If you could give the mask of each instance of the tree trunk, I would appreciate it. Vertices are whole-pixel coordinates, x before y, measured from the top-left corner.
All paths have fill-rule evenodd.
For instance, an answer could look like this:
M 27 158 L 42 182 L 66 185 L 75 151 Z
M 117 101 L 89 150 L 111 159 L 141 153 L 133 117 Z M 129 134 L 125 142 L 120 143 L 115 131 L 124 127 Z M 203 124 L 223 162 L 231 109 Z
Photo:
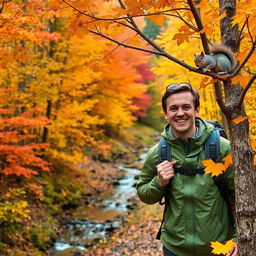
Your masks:
M 228 120 L 230 135 L 233 158 L 233 163 L 235 175 L 236 204 L 236 211 L 237 233 L 239 253 L 239 256 L 256 256 L 256 205 L 255 172 L 255 168 L 253 164 L 253 152 L 250 145 L 249 138 L 249 126 L 248 119 L 238 124 L 233 123 L 231 119 Z
M 232 85 L 230 80 L 224 83 L 224 87 L 227 110 L 225 114 L 228 123 L 233 159 L 233 163 L 235 178 L 236 213 L 237 233 L 239 256 L 256 256 L 256 184 L 255 167 L 253 164 L 254 153 L 250 144 L 249 123 L 248 118 L 236 125 L 232 120 L 241 116 L 246 116 L 244 106 L 237 106 L 237 104 L 243 89 L 240 85 Z M 222 11 L 226 11 L 227 15 L 228 16 L 221 21 L 221 27 L 222 43 L 230 47 L 234 51 L 238 51 L 239 45 L 239 32 L 237 26 L 232 27 L 230 18 L 235 14 L 236 6 L 236 0 L 220 0 L 220 6 Z

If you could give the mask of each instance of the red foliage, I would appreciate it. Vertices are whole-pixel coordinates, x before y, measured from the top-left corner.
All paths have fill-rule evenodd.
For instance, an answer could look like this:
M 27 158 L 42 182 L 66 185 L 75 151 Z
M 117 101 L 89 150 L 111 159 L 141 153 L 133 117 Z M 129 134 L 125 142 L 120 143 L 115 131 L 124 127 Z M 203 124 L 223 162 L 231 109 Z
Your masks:
M 135 111 L 134 115 L 137 117 L 141 117 L 146 116 L 146 111 L 148 108 L 150 104 L 151 96 L 147 94 L 143 94 L 143 98 L 134 98 L 133 100 L 133 104 L 137 106 L 139 110 Z
M 138 110 L 134 112 L 134 115 L 137 117 L 141 117 L 146 116 L 146 111 L 148 108 L 150 104 L 151 96 L 145 93 L 144 92 L 143 97 L 139 98 L 133 98 L 133 104 L 138 107 Z M 155 75 L 150 69 L 149 65 L 146 63 L 145 63 L 138 65 L 136 68 L 139 74 L 140 74 L 140 78 L 135 80 L 135 82 L 140 83 L 147 83 L 147 82 L 155 80 L 156 76 Z
M 135 82 L 140 83 L 144 83 L 155 80 L 156 78 L 155 74 L 151 71 L 149 65 L 147 63 L 143 63 L 143 64 L 138 65 L 136 68 L 138 72 L 141 76 L 141 78 L 136 80 Z
M 48 122 L 46 118 L 38 114 L 41 112 L 37 109 L 30 110 L 25 112 L 18 116 L 13 116 L 9 117 L 13 110 L 14 109 L 1 109 L 2 116 L 0 119 L 0 172 L 6 174 L 4 175 L 9 175 L 13 174 L 19 176 L 24 176 L 25 178 L 29 178 L 33 175 L 37 175 L 39 170 L 48 171 L 49 169 L 49 163 L 42 158 L 42 153 L 48 145 L 43 143 L 36 143 L 35 140 L 37 136 L 33 134 L 33 129 L 43 126 L 47 125 Z

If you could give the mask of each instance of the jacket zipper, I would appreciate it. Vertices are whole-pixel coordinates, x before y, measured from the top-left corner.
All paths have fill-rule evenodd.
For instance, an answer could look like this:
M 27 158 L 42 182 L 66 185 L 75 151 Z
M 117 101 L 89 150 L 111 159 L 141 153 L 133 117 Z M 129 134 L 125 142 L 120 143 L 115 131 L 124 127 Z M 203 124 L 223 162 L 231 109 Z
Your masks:
M 193 256 L 196 256 L 195 243 L 196 236 L 196 232 L 195 215 L 195 204 L 194 200 L 191 201 L 192 209 L 192 221 L 193 243 Z M 185 158 L 189 153 L 189 148 L 190 142 L 190 138 L 188 138 L 187 142 L 184 142 L 184 146 Z M 192 182 L 192 177 L 190 177 L 191 189 L 191 195 L 192 193 L 192 187 L 194 184 Z

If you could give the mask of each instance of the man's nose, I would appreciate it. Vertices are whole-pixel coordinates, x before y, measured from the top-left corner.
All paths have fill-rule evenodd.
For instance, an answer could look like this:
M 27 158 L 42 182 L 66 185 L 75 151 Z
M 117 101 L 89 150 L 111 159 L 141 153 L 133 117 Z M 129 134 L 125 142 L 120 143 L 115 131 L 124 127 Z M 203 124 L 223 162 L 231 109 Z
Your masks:
M 178 108 L 177 115 L 179 116 L 183 116 L 184 114 L 184 112 L 182 108 Z

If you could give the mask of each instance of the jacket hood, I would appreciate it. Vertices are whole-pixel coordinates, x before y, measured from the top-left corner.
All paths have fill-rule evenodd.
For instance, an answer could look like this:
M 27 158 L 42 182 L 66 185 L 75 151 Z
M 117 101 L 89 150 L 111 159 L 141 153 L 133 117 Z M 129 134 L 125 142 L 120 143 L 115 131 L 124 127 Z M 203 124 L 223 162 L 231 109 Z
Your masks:
M 197 132 L 190 138 L 189 139 L 191 145 L 198 146 L 203 145 L 206 140 L 210 135 L 212 130 L 214 130 L 214 126 L 206 121 L 198 117 L 196 117 L 195 122 L 196 122 Z M 185 142 L 180 138 L 175 138 L 173 135 L 171 127 L 169 123 L 164 129 L 164 130 L 161 135 L 166 141 L 172 145 L 183 143 Z

